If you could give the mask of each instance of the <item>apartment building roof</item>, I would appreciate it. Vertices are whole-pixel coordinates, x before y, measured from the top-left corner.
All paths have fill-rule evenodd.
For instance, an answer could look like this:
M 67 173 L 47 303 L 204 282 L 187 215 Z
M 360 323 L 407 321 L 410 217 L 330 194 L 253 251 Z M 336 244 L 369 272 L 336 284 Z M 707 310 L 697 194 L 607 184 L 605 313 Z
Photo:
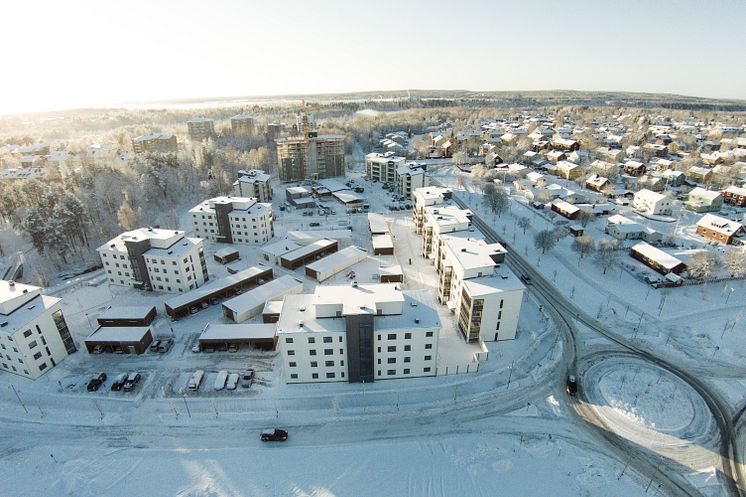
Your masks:
M 459 265 L 466 270 L 484 267 L 493 267 L 497 264 L 492 257 L 501 253 L 505 254 L 507 250 L 499 243 L 488 244 L 484 239 L 472 238 L 467 238 L 449 237 L 445 243 L 446 248 L 451 257 L 452 262 Z
M 98 250 L 113 250 L 126 251 L 125 241 L 137 241 L 150 240 L 151 248 L 169 248 L 184 238 L 185 231 L 179 230 L 172 230 L 153 228 L 141 228 L 125 232 L 112 239 L 98 248 Z M 199 239 L 187 239 L 194 241 L 202 241 Z
M 108 342 L 137 342 L 141 341 L 147 332 L 151 330 L 151 326 L 124 326 L 120 327 L 100 326 L 90 334 L 85 341 Z
M 361 285 L 356 288 L 347 285 L 319 286 L 314 294 L 287 295 L 285 298 L 277 329 L 281 333 L 346 332 L 345 315 L 365 313 L 374 315 L 375 331 L 397 330 L 404 329 L 412 331 L 439 328 L 441 324 L 433 299 L 428 290 L 402 292 L 395 284 L 374 284 L 372 285 Z M 342 316 L 324 317 L 317 317 L 315 304 L 339 304 L 343 305 Z M 402 312 L 397 314 L 376 315 L 376 302 L 395 301 L 400 303 Z
M 515 275 L 514 273 L 506 268 L 502 268 L 497 274 L 493 275 L 470 279 L 464 281 L 464 286 L 472 297 L 478 297 L 495 293 L 523 290 L 526 288 Z
M 689 192 L 689 198 L 696 197 L 712 201 L 722 196 L 722 193 L 719 191 L 706 190 L 700 187 L 696 187 Z
M 249 170 L 238 170 L 238 177 L 237 181 L 249 183 L 264 182 L 271 180 L 271 176 L 263 171 L 255 169 Z
M 192 213 L 202 212 L 215 213 L 215 205 L 228 205 L 232 206 L 232 210 L 248 210 L 257 203 L 257 199 L 253 197 L 243 197 L 221 196 L 205 200 L 188 211 Z
M 425 187 L 418 188 L 414 190 L 414 195 L 420 197 L 424 201 L 426 205 L 431 205 L 432 203 L 441 202 L 444 200 L 444 194 L 449 193 L 453 191 L 449 188 L 429 186 Z
M 31 321 L 44 314 L 49 308 L 62 301 L 59 298 L 38 294 L 35 297 L 23 303 L 21 306 L 9 311 L 7 314 L 0 314 L 0 333 L 12 334 L 24 327 Z M 8 283 L 3 281 L 3 285 Z
M 425 208 L 425 213 L 428 223 L 438 226 L 441 231 L 445 228 L 463 224 L 469 224 L 472 211 L 468 209 L 462 209 L 454 205 L 446 206 L 429 206 Z

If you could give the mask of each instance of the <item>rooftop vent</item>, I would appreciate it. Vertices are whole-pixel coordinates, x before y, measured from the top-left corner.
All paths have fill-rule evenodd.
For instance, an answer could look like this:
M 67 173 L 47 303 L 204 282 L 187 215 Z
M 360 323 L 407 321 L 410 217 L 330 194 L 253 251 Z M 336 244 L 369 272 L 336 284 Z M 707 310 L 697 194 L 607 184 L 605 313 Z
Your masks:
M 306 310 L 306 306 L 301 306 L 300 305 L 299 310 L 302 312 Z
M 412 302 L 410 303 L 411 307 L 417 307 L 418 304 L 416 302 Z
M 115 248 L 115 244 L 111 244 L 110 247 L 111 248 Z
M 7 321 L 0 323 L 0 328 L 5 327 L 9 324 L 8 323 Z
M 153 227 L 148 227 L 148 231 L 151 232 L 153 232 Z
M 173 253 L 172 249 L 171 251 L 170 249 L 167 253 L 168 255 L 172 255 Z
M 466 248 L 461 248 L 461 252 L 465 253 L 467 251 Z
M 31 305 L 26 308 L 29 310 L 33 310 L 35 308 L 35 304 L 33 305 Z
M 15 283 L 14 280 L 9 280 L 8 282 L 8 286 L 11 288 L 15 287 Z
M 352 283 L 352 287 L 355 288 L 359 287 L 358 286 L 358 285 L 357 281 L 353 281 Z
M 303 325 L 303 321 L 299 321 L 298 324 L 299 328 L 303 328 L 304 324 Z
M 22 292 L 23 294 L 28 293 L 28 289 L 26 289 L 24 288 Z
M 420 319 L 419 318 L 415 318 L 414 321 L 417 325 L 418 324 L 420 323 Z

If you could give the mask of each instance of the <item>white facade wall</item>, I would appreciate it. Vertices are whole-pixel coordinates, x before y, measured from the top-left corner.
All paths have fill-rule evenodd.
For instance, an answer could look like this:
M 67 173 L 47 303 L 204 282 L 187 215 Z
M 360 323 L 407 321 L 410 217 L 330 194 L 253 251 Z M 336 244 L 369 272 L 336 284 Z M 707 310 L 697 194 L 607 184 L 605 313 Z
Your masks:
M 434 376 L 436 372 L 436 366 L 438 342 L 438 329 L 418 329 L 391 330 L 375 330 L 376 347 L 374 355 L 375 379 L 393 379 L 424 376 Z
M 242 243 L 256 245 L 265 243 L 273 237 L 273 223 L 271 207 L 261 204 L 263 208 L 254 208 L 250 214 L 244 211 L 234 211 L 229 214 L 229 218 L 232 238 L 235 243 Z
M 106 246 L 98 249 L 104 269 L 106 273 L 108 283 L 116 285 L 129 286 L 133 284 L 132 278 L 133 274 L 130 261 L 126 250 L 121 250 L 117 247 L 113 248 Z
M 203 257 L 202 242 L 200 242 L 185 253 L 170 255 L 162 249 L 148 251 L 144 256 L 153 291 L 162 291 L 174 293 L 182 293 L 201 286 L 205 281 L 201 265 L 201 257 Z
M 342 382 L 347 381 L 346 374 L 347 369 L 346 352 L 346 333 L 342 331 L 335 332 L 328 331 L 324 332 L 298 333 L 278 333 L 280 346 L 282 352 L 284 377 L 287 383 L 332 382 Z
M 653 215 L 670 215 L 672 211 L 671 206 L 671 199 L 655 192 L 644 189 L 634 194 L 633 207 L 637 212 Z

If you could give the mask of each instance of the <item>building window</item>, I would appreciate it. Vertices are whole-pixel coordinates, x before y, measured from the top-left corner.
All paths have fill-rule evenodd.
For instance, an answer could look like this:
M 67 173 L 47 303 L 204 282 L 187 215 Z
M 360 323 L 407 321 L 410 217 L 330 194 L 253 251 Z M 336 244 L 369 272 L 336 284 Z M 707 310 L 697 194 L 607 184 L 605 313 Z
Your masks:
M 333 355 L 333 349 L 324 349 L 324 355 Z
M 334 361 L 325 361 L 325 366 L 328 367 L 333 367 L 334 365 Z
M 426 344 L 425 345 L 425 349 L 432 349 L 432 344 L 430 343 Z
M 335 373 L 333 372 L 327 372 L 326 374 L 326 378 L 331 379 L 335 378 Z
M 406 368 L 408 369 L 404 369 L 403 372 L 403 374 L 407 375 L 410 374 L 410 369 Z
M 41 352 L 36 352 L 38 353 L 34 354 L 33 358 L 36 360 L 39 360 L 37 359 L 41 358 L 42 354 Z
M 343 341 L 343 337 L 341 336 L 339 336 L 338 340 L 341 344 Z
M 387 352 L 396 352 L 396 346 L 388 346 L 387 348 Z
M 395 364 L 396 362 L 396 358 L 394 357 L 390 358 L 388 358 L 387 361 L 388 364 Z
M 289 367 L 295 367 L 297 366 L 296 362 L 289 362 Z
M 32 331 L 30 330 L 26 330 L 23 334 L 24 337 L 27 338 L 32 335 Z
M 298 378 L 298 374 L 294 373 L 290 375 L 291 379 L 296 379 Z
M 411 345 L 405 345 L 404 347 L 404 351 L 411 351 Z
M 318 362 L 316 361 L 311 361 L 310 365 L 312 366 L 310 367 L 318 367 Z
M 323 337 L 323 342 L 326 343 L 332 343 L 333 339 L 332 337 Z
M 312 373 L 312 379 L 317 379 L 319 378 L 318 373 Z
M 392 376 L 396 374 L 396 370 L 394 369 L 387 370 L 387 376 Z
M 504 300 L 502 300 L 501 299 L 499 308 L 502 309 L 504 304 Z
M 427 361 L 432 360 L 432 356 L 430 355 L 426 355 L 425 357 L 424 355 L 424 360 Z
M 410 363 L 411 361 L 411 357 L 407 356 L 408 357 L 404 357 L 404 362 L 406 363 Z
M 39 370 L 42 371 L 46 369 L 47 368 L 47 364 L 45 363 L 41 363 L 43 364 L 39 365 Z M 25 373 L 28 374 L 28 372 Z
M 408 332 L 406 334 L 405 332 L 405 337 L 403 338 L 407 339 L 411 339 L 412 338 L 412 334 Z
M 382 339 L 382 335 L 380 334 L 377 335 L 377 340 L 380 341 Z
M 285 337 L 285 343 L 293 343 L 293 338 L 291 338 L 287 337 L 286 339 Z
M 287 353 L 289 355 L 295 355 L 295 351 L 293 350 L 288 350 Z
M 317 350 L 313 349 L 312 348 L 309 352 L 310 355 L 312 356 L 316 356 L 317 354 Z
M 388 340 L 396 340 L 396 334 L 388 334 L 387 337 Z
M 308 337 L 308 343 L 310 344 L 314 344 L 315 342 L 315 338 L 313 337 Z
M 433 336 L 433 332 L 431 331 L 427 331 L 425 336 L 427 337 L 431 337 Z
M 38 346 L 38 344 L 36 340 L 32 340 L 28 345 L 30 350 Z
M 423 370 L 423 372 L 427 373 L 431 372 L 431 368 L 429 367 L 425 367 Z

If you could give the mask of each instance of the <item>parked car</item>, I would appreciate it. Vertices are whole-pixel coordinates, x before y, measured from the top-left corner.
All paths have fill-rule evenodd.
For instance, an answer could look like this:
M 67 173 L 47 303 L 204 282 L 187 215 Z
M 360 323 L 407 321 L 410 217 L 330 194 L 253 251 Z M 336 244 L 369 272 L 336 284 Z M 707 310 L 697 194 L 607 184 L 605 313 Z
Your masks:
M 568 375 L 566 383 L 566 388 L 569 395 L 574 396 L 577 394 L 578 388 L 578 384 L 577 379 L 575 375 Z
M 201 352 L 201 348 L 199 343 L 196 344 L 191 348 L 192 352 L 197 353 Z
M 100 387 L 106 380 L 107 376 L 105 372 L 101 372 L 90 380 L 87 385 L 87 391 L 90 392 L 97 391 Z
M 151 352 L 157 352 L 161 343 L 161 340 L 159 339 L 154 339 L 151 343 L 149 348 Z
M 238 351 L 239 349 L 239 344 L 231 343 L 232 344 L 228 344 L 228 352 L 229 352 L 233 353 Z
M 255 371 L 252 369 L 248 369 L 241 372 L 240 376 L 241 380 L 241 386 L 244 388 L 250 388 L 253 382 L 255 375 Z
M 114 391 L 120 391 L 123 387 L 128 377 L 128 373 L 121 373 L 116 377 L 111 386 L 111 390 Z
M 141 374 L 137 372 L 129 374 L 123 388 L 124 392 L 129 392 L 135 389 L 141 378 Z
M 158 352 L 160 353 L 164 353 L 168 352 L 173 345 L 174 342 L 172 338 L 166 338 L 168 339 L 161 340 L 161 342 L 158 348 Z
M 270 441 L 286 441 L 288 437 L 288 432 L 285 430 L 275 428 L 274 430 L 262 432 L 261 435 L 261 441 L 265 442 Z
M 197 391 L 202 383 L 204 376 L 204 370 L 196 370 L 192 375 L 189 380 L 188 385 L 188 390 L 193 391 Z
M 353 191 L 356 193 L 364 193 L 364 191 L 365 191 L 363 187 L 355 187 Z
M 313 222 L 309 223 L 309 226 L 312 227 L 316 227 L 320 226 L 320 223 L 318 222 Z
M 91 353 L 94 354 L 101 354 L 103 351 L 103 346 L 99 345 L 98 345 L 93 348 Z
M 236 373 L 230 373 L 227 379 L 225 388 L 228 390 L 236 390 L 239 379 L 239 375 Z
M 218 372 L 214 385 L 214 389 L 217 391 L 223 390 L 224 386 L 225 387 L 228 375 L 227 371 L 223 370 L 222 370 Z

